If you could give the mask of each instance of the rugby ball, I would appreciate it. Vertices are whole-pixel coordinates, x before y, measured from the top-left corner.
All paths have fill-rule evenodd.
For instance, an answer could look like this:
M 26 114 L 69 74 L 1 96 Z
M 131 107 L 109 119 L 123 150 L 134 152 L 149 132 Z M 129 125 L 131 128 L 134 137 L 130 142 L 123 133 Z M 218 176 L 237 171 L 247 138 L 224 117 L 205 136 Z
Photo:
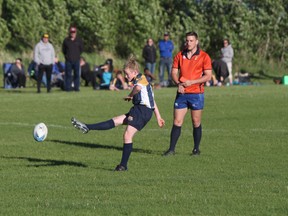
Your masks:
M 41 123 L 37 124 L 34 128 L 33 135 L 34 139 L 38 142 L 41 142 L 45 140 L 48 134 L 48 130 L 47 126 L 43 123 Z

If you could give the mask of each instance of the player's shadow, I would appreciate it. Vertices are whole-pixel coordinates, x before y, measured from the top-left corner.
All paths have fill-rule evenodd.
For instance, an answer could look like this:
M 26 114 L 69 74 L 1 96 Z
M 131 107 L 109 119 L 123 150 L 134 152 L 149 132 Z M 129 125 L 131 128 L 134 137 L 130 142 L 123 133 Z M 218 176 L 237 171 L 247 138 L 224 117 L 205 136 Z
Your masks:
M 50 140 L 48 141 L 62 144 L 78 146 L 88 148 L 93 148 L 98 149 L 96 148 L 108 149 L 112 149 L 120 151 L 122 151 L 122 146 L 120 147 L 109 145 L 93 144 L 89 143 L 69 141 L 57 140 Z M 133 148 L 133 152 L 144 153 L 149 154 L 151 154 L 156 153 L 151 150 L 140 149 L 138 148 Z
M 70 161 L 59 160 L 43 159 L 27 157 L 8 157 L 2 156 L 2 158 L 18 160 L 26 160 L 32 163 L 35 163 L 32 165 L 26 165 L 29 167 L 37 167 L 54 166 L 69 166 L 82 167 L 86 168 L 88 166 L 82 163 Z

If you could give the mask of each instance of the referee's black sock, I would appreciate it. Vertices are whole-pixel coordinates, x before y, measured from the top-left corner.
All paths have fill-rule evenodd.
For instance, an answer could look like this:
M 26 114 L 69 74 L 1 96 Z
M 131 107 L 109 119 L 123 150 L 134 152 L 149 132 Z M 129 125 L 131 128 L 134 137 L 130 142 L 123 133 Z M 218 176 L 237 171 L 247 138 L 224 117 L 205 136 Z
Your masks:
M 107 121 L 94 124 L 86 124 L 86 126 L 87 126 L 89 130 L 108 130 L 114 128 L 115 126 L 113 119 L 111 119 Z
M 133 148 L 133 143 L 124 143 L 123 146 L 122 157 L 120 165 L 125 166 L 123 167 L 127 168 L 127 164 L 131 153 Z
M 173 125 L 170 136 L 170 146 L 169 150 L 171 151 L 175 151 L 175 149 L 179 136 L 180 138 L 181 130 L 181 126 L 179 126 Z
M 194 145 L 194 149 L 200 150 L 199 149 L 199 147 L 202 135 L 202 127 L 200 123 L 199 127 L 195 128 L 194 126 L 193 131 Z

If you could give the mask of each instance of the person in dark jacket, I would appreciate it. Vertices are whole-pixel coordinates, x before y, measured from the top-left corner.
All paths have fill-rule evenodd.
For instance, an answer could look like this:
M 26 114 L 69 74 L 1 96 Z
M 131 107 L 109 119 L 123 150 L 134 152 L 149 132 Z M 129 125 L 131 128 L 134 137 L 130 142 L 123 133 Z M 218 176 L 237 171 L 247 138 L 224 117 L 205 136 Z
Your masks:
M 20 58 L 16 58 L 15 63 L 12 64 L 10 69 L 9 72 L 10 72 L 12 76 L 14 81 L 16 82 L 12 83 L 12 87 L 15 88 L 19 87 L 20 88 L 25 88 L 26 86 L 26 77 L 24 65 L 22 63 L 22 59 Z
M 212 66 L 214 73 L 215 71 L 216 78 L 218 82 L 219 87 L 220 86 L 223 85 L 225 80 L 229 75 L 229 71 L 227 65 L 224 61 L 220 60 L 213 60 L 212 62 Z
M 90 82 L 93 84 L 93 73 L 90 68 L 90 64 L 87 62 L 86 62 L 85 58 L 81 56 L 80 59 L 81 74 L 81 78 L 85 81 L 85 86 L 88 86 Z
M 62 51 L 65 57 L 65 90 L 69 92 L 70 90 L 71 92 L 72 82 L 72 69 L 73 71 L 73 78 L 74 90 L 76 91 L 80 91 L 80 57 L 83 50 L 83 42 L 81 38 L 77 36 L 77 31 L 76 27 L 71 27 L 69 30 L 69 36 L 64 39 L 62 46 Z
M 145 68 L 149 68 L 148 69 L 152 74 L 154 74 L 156 63 L 156 49 L 153 42 L 152 38 L 150 38 L 147 40 L 147 44 L 144 47 L 142 53 L 142 55 L 145 61 Z

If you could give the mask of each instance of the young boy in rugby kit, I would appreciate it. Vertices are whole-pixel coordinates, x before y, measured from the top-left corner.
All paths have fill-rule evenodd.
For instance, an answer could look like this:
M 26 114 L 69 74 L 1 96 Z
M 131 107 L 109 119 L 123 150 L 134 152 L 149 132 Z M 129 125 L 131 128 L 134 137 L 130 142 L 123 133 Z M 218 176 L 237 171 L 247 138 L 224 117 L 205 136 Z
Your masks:
M 127 165 L 130 155 L 132 151 L 133 142 L 133 138 L 137 131 L 141 131 L 151 118 L 154 112 L 155 116 L 156 116 L 159 127 L 163 127 L 165 123 L 161 116 L 155 101 L 154 98 L 154 94 L 151 86 L 144 75 L 138 72 L 140 68 L 138 63 L 132 55 L 126 62 L 124 66 L 125 77 L 134 84 L 133 88 L 129 95 L 124 98 L 125 101 L 129 101 L 132 100 L 133 106 L 128 113 L 113 118 L 107 121 L 102 122 L 93 124 L 85 124 L 77 120 L 73 117 L 71 121 L 74 127 L 78 129 L 84 133 L 87 133 L 91 130 L 108 130 L 120 125 L 127 125 L 123 138 L 124 145 L 123 146 L 122 159 L 119 165 L 116 166 L 115 171 L 123 171 L 127 170 Z

